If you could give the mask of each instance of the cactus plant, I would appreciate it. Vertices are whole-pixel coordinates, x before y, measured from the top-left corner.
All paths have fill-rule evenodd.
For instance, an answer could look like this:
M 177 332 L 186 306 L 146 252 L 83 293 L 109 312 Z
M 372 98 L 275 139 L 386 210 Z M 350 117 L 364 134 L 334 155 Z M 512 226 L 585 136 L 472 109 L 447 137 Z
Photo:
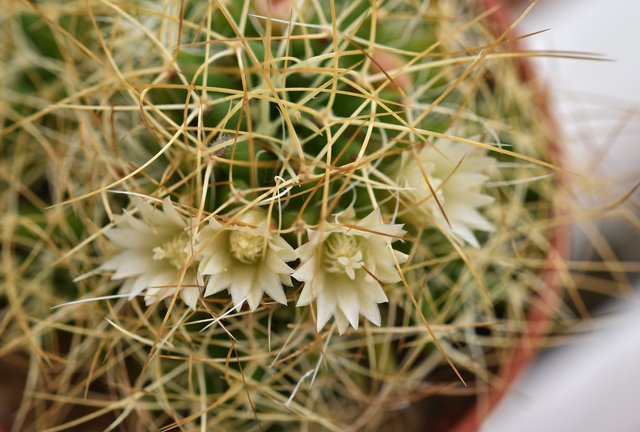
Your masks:
M 556 227 L 556 174 L 563 171 L 549 149 L 548 118 L 533 101 L 537 88 L 522 80 L 518 60 L 528 54 L 511 51 L 512 27 L 496 35 L 489 19 L 496 11 L 468 1 L 352 0 L 70 1 L 45 0 L 31 3 L 10 2 L 0 15 L 4 24 L 0 115 L 5 189 L 3 193 L 3 294 L 0 358 L 26 369 L 22 397 L 11 420 L 14 430 L 371 430 L 384 426 L 412 428 L 415 401 L 447 394 L 474 395 L 495 384 L 494 377 L 526 328 L 526 313 L 545 280 L 540 268 L 554 248 L 549 235 Z

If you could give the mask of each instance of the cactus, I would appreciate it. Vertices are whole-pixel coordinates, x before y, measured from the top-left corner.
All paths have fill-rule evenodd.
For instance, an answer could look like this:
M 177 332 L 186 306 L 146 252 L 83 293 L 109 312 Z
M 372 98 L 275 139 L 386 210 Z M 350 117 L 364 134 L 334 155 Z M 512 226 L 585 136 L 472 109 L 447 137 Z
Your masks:
M 27 369 L 21 401 L 12 420 L 15 430 L 286 430 L 353 430 L 411 426 L 413 401 L 455 393 L 482 394 L 526 328 L 526 312 L 544 282 L 545 257 L 554 251 L 550 235 L 556 228 L 557 174 L 563 172 L 549 146 L 549 120 L 534 102 L 538 88 L 522 79 L 518 61 L 527 54 L 511 51 L 512 33 L 496 34 L 489 23 L 493 12 L 466 1 L 237 0 L 136 2 L 45 0 L 31 3 L 10 2 L 0 15 L 4 24 L 0 115 L 7 215 L 3 215 L 4 284 L 0 358 Z

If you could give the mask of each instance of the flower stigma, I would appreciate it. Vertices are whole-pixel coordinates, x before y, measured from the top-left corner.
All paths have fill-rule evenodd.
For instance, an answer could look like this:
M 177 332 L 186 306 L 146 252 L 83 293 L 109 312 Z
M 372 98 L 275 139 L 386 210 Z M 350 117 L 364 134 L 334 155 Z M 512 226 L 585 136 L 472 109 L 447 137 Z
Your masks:
M 262 258 L 266 242 L 264 236 L 255 235 L 242 231 L 232 231 L 229 238 L 230 251 L 234 258 L 246 264 L 251 264 L 255 263 Z
M 341 233 L 331 233 L 325 241 L 323 254 L 325 270 L 332 273 L 346 273 L 351 280 L 355 280 L 355 271 L 363 267 L 364 265 L 360 242 L 357 236 L 352 236 Z
M 177 269 L 182 269 L 188 257 L 185 250 L 187 242 L 186 235 L 178 235 L 165 242 L 160 246 L 153 248 L 153 259 L 160 261 L 162 260 L 166 262 Z

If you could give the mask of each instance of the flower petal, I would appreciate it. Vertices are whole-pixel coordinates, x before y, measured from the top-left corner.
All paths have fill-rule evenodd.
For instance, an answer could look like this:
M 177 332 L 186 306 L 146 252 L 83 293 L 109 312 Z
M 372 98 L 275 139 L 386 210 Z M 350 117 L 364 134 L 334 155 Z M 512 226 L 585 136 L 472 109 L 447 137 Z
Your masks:
M 259 278 L 260 285 L 260 289 L 270 296 L 274 300 L 282 304 L 287 304 L 287 299 L 277 274 L 269 271 L 269 269 L 265 270 L 263 269 Z
M 340 335 L 344 334 L 344 333 L 348 327 L 349 323 L 349 322 L 343 313 L 338 309 L 335 314 L 335 319 L 338 329 Z
M 132 228 L 125 227 L 111 228 L 105 232 L 105 236 L 111 241 L 122 248 L 131 249 L 148 249 L 158 245 L 159 243 L 155 235 L 139 231 Z
M 232 265 L 232 259 L 228 253 L 219 253 L 215 255 L 208 257 L 206 261 L 202 261 L 198 271 L 204 275 L 216 275 L 225 272 L 229 271 Z
M 294 285 L 290 276 L 285 274 L 278 274 L 279 278 L 282 285 L 290 286 Z
M 278 257 L 282 260 L 286 262 L 292 261 L 298 258 L 298 256 L 294 249 L 280 236 L 274 236 L 270 242 L 270 246 L 276 253 Z
M 204 296 L 205 297 L 212 295 L 229 288 L 230 282 L 229 272 L 223 272 L 213 276 L 209 276 Z
M 290 276 L 301 282 L 305 282 L 313 280 L 316 272 L 316 262 L 315 258 L 310 258 L 297 268 L 295 272 Z
M 312 286 L 314 282 L 306 282 L 303 288 L 296 304 L 297 307 L 306 306 L 310 304 L 316 296 L 316 289 Z
M 371 301 L 368 301 L 364 299 L 361 299 L 360 304 L 360 313 L 367 319 L 375 325 L 379 327 L 381 323 L 381 317 L 379 308 L 377 304 Z
M 195 287 L 180 288 L 180 294 L 182 299 L 190 308 L 195 310 L 200 293 L 199 288 Z
M 165 215 L 175 224 L 182 227 L 186 227 L 186 222 L 184 218 L 178 213 L 174 206 L 169 197 L 166 197 L 163 201 L 163 210 Z
M 154 278 L 155 279 L 156 275 L 148 273 L 145 273 L 136 279 L 132 279 L 133 283 L 129 292 L 129 300 L 138 295 L 153 283 Z
M 252 311 L 256 310 L 260 304 L 261 300 L 263 296 L 263 290 L 259 287 L 257 283 L 251 285 L 246 299 L 250 309 Z
M 130 260 L 123 262 L 117 267 L 115 268 L 115 272 L 110 278 L 114 280 L 126 278 L 143 274 L 151 268 L 155 267 L 155 263 L 143 257 L 131 256 L 132 254 L 126 254 L 126 256 L 130 256 Z
M 465 225 L 461 223 L 457 223 L 456 221 L 452 221 L 452 231 L 455 236 L 461 240 L 467 243 L 478 250 L 481 246 L 472 231 Z
M 337 303 L 336 302 L 336 296 L 331 293 L 326 292 L 326 291 L 319 295 L 316 301 L 317 309 L 317 331 L 319 332 L 334 314 L 336 310 Z
M 376 207 L 373 211 L 360 221 L 358 222 L 357 226 L 365 227 L 370 229 L 374 227 L 382 224 L 382 218 L 380 208 Z
M 338 299 L 338 308 L 342 311 L 349 322 L 356 330 L 358 328 L 359 312 L 360 307 L 356 287 L 353 283 L 344 283 L 338 286 L 334 291 Z
M 274 252 L 267 250 L 266 264 L 272 272 L 280 274 L 291 274 L 295 271 L 290 267 Z
M 245 301 L 254 282 L 254 272 L 248 267 L 246 268 L 238 269 L 234 269 L 230 276 L 230 284 L 229 288 L 234 306 L 239 312 L 244 301 Z

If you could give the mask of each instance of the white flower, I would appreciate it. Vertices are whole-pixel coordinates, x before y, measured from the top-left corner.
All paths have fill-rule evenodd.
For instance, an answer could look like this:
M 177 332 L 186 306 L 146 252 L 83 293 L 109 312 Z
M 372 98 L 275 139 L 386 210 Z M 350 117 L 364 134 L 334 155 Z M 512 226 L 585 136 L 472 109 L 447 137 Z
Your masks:
M 401 279 L 395 265 L 395 259 L 400 263 L 406 262 L 408 256 L 391 248 L 391 243 L 404 236 L 402 225 L 384 224 L 381 217 L 380 210 L 376 209 L 364 219 L 352 225 L 325 223 L 319 231 L 308 230 L 309 242 L 297 249 L 302 264 L 292 276 L 305 284 L 296 306 L 307 306 L 316 298 L 317 312 L 317 328 L 319 332 L 333 315 L 341 335 L 349 325 L 357 329 L 360 314 L 379 327 L 381 320 L 378 304 L 388 301 L 381 285 L 385 283 L 395 283 Z
M 251 310 L 256 310 L 265 292 L 274 300 L 284 305 L 287 301 L 282 285 L 293 285 L 290 276 L 294 270 L 284 262 L 295 260 L 297 256 L 292 247 L 281 236 L 270 233 L 266 216 L 262 211 L 252 210 L 240 217 L 239 224 L 225 226 L 212 218 L 199 234 L 195 248 L 200 259 L 199 272 L 204 275 L 209 275 L 205 293 L 205 297 L 226 289 L 230 292 L 234 306 L 239 311 L 246 299 Z
M 399 186 L 412 189 L 407 194 L 411 202 L 399 217 L 416 226 L 426 226 L 430 220 L 429 215 L 436 219 L 439 225 L 445 229 L 449 227 L 425 179 L 425 174 L 450 223 L 453 237 L 477 248 L 479 244 L 473 232 L 477 230 L 490 232 L 495 228 L 477 209 L 494 202 L 493 197 L 481 193 L 481 188 L 488 179 L 484 172 L 495 163 L 494 159 L 461 143 L 455 143 L 445 140 L 440 140 L 433 146 L 422 149 L 417 160 L 410 155 L 400 165 L 396 172 L 396 179 Z
M 134 198 L 134 203 L 141 218 L 137 218 L 127 211 L 122 215 L 117 215 L 115 223 L 116 227 L 106 231 L 105 236 L 121 248 L 120 252 L 101 266 L 102 269 L 115 271 L 111 279 L 127 279 L 121 288 L 121 293 L 128 293 L 130 299 L 145 291 L 145 303 L 150 304 L 172 295 L 178 289 L 183 300 L 190 307 L 195 309 L 200 292 L 199 287 L 203 284 L 194 269 L 188 267 L 189 258 L 187 253 L 190 242 L 188 220 L 178 213 L 168 197 L 164 200 L 162 210 L 153 207 L 142 199 Z

